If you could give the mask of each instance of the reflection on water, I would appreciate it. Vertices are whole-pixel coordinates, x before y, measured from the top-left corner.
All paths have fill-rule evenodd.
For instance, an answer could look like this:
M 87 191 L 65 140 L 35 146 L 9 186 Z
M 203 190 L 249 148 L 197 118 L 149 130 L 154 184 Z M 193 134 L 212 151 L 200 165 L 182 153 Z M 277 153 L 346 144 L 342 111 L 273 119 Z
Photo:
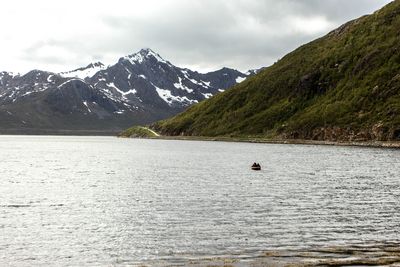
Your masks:
M 342 247 L 366 244 L 379 247 L 382 242 L 398 242 L 400 234 L 400 167 L 400 150 L 343 147 L 176 141 L 120 139 L 109 137 L 73 137 L 1 136 L 0 142 L 0 265 L 24 266 L 39 265 L 74 266 L 91 265 L 124 265 L 143 262 L 176 262 L 225 256 L 229 259 L 244 257 L 256 258 L 269 251 L 303 252 L 318 247 Z M 260 162 L 264 169 L 259 172 L 250 171 L 250 165 L 255 161 Z

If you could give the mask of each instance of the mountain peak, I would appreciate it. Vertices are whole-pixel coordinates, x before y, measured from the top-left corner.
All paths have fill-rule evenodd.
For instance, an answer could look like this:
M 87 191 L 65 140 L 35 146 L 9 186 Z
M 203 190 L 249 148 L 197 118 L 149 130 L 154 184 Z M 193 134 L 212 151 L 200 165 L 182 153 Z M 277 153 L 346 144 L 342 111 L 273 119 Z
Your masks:
M 99 67 L 102 68 L 106 66 L 101 62 L 93 62 L 95 63 L 90 63 L 89 65 L 84 68 L 81 69 L 84 69 Z
M 158 55 L 157 53 L 150 48 L 143 48 L 137 53 L 139 53 L 145 56 L 152 55 Z
M 139 64 L 143 63 L 143 62 L 151 59 L 155 59 L 159 62 L 166 63 L 164 64 L 169 64 L 169 62 L 163 59 L 160 55 L 149 48 L 143 48 L 138 52 L 127 56 L 121 59 L 126 60 L 128 60 L 130 63 L 135 64 L 139 63 Z

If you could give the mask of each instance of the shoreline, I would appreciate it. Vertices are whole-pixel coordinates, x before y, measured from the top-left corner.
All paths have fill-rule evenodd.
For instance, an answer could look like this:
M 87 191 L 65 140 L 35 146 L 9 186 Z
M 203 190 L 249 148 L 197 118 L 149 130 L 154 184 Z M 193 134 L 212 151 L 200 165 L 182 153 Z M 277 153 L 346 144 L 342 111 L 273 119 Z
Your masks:
M 118 129 L 114 130 L 99 130 L 93 129 L 95 130 L 86 129 L 88 130 L 82 129 L 71 130 L 65 129 L 23 129 L 0 129 L 0 135 L 4 136 L 8 135 L 10 136 L 15 135 L 15 136 L 19 135 L 24 136 L 40 135 L 47 136 L 116 136 L 121 130 Z
M 227 137 L 214 137 L 192 136 L 163 136 L 161 135 L 156 137 L 144 137 L 139 139 L 171 140 L 188 141 L 206 141 L 229 142 L 248 143 L 271 144 L 278 144 L 301 145 L 312 145 L 335 146 L 352 146 L 356 147 L 379 148 L 383 148 L 400 149 L 400 141 L 319 141 L 315 140 L 293 139 L 278 139 L 256 138 L 249 138 Z M 123 138 L 136 138 L 134 137 L 120 137 Z
M 373 148 L 379 148 L 400 149 L 400 141 L 373 141 L 375 140 L 367 141 L 323 141 L 300 139 L 273 139 L 258 137 L 218 137 L 196 136 L 169 136 L 161 135 L 149 128 L 144 127 L 153 133 L 159 136 L 147 137 L 137 137 L 117 136 L 121 132 L 118 130 L 58 130 L 47 129 L 22 131 L 21 132 L 15 129 L 0 130 L 0 136 L 25 136 L 41 135 L 46 136 L 106 136 L 122 138 L 153 139 L 151 140 L 167 140 L 190 141 L 206 141 L 227 142 L 248 143 L 271 144 L 307 145 L 339 146 L 347 146 Z
M 272 266 L 280 267 L 289 266 L 293 267 L 334 266 L 397 266 L 400 262 L 400 250 L 398 242 L 379 242 L 373 243 L 368 242 L 363 243 L 344 245 L 322 246 L 316 246 L 300 249 L 274 249 L 251 253 L 236 254 L 228 255 L 202 256 L 198 257 L 191 255 L 178 255 L 163 259 L 146 261 L 133 266 L 187 266 L 198 267 L 203 266 L 226 267 L 238 267 L 251 266 L 255 267 Z

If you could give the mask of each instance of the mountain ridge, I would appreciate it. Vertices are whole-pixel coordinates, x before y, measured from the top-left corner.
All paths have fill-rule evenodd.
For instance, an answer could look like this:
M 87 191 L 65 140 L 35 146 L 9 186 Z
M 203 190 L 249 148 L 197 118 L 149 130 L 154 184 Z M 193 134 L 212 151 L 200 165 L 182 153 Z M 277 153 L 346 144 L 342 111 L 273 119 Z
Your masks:
M 23 132 L 32 129 L 36 131 L 41 130 L 93 130 L 118 131 L 132 125 L 145 124 L 169 117 L 182 111 L 189 106 L 217 94 L 235 84 L 237 79 L 245 79 L 250 75 L 228 69 L 222 69 L 214 72 L 203 74 L 188 69 L 175 66 L 150 49 L 143 49 L 138 52 L 121 58 L 113 65 L 106 66 L 100 62 L 91 63 L 85 67 L 60 73 L 38 70 L 32 70 L 23 75 L 4 72 L 0 72 L 0 131 L 10 129 L 19 129 Z

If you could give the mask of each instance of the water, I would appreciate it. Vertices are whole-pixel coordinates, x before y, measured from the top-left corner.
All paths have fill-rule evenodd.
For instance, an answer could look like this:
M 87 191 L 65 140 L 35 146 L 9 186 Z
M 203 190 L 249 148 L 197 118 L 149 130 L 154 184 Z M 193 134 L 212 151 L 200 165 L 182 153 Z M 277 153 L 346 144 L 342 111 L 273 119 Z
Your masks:
M 346 147 L 178 141 L 121 139 L 110 137 L 0 136 L 0 266 L 50 266 L 126 265 L 158 260 L 175 263 L 182 259 L 197 258 L 213 255 L 257 255 L 264 250 L 278 248 L 299 249 L 321 245 L 330 245 L 400 241 L 400 150 Z M 255 160 L 263 166 L 262 172 L 251 171 L 249 167 Z

